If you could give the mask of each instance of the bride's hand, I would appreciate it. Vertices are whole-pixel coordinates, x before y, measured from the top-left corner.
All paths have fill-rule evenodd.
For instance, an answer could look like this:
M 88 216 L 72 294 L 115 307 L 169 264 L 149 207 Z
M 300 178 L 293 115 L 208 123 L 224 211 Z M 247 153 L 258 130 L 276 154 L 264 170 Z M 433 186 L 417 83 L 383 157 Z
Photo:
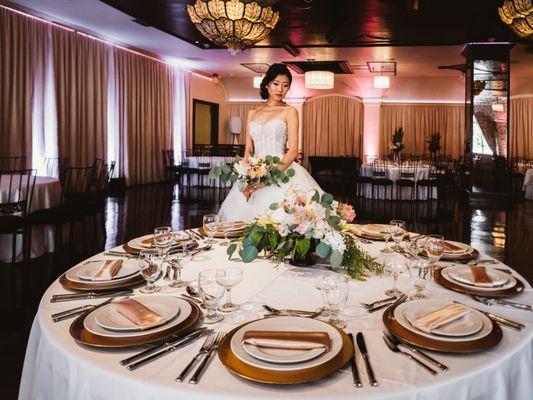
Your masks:
M 243 195 L 248 199 L 250 198 L 253 193 L 254 192 L 261 189 L 265 187 L 267 185 L 263 182 L 260 183 L 255 185 L 251 184 L 247 185 L 243 191 Z

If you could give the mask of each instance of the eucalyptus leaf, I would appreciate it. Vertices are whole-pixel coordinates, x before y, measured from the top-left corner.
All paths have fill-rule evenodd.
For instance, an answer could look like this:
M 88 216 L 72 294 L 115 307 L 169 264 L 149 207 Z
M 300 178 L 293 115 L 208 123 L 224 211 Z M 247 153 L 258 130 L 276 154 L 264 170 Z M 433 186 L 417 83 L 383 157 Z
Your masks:
M 227 256 L 228 254 L 228 259 L 232 259 L 231 258 L 233 254 L 237 248 L 237 244 L 235 243 L 231 243 L 226 250 Z
M 245 263 L 253 262 L 251 261 L 255 260 L 258 254 L 258 249 L 254 246 L 247 246 L 243 247 L 242 258 Z
M 304 257 L 308 252 L 310 248 L 311 244 L 311 242 L 309 238 L 303 237 L 304 238 L 299 238 L 296 240 L 295 249 L 298 254 L 302 257 Z
M 335 268 L 340 266 L 342 262 L 343 258 L 343 254 L 335 250 L 331 252 L 330 260 L 331 266 Z
M 321 242 L 316 246 L 316 252 L 318 256 L 322 258 L 328 258 L 331 252 L 331 246 L 328 245 L 328 244 Z

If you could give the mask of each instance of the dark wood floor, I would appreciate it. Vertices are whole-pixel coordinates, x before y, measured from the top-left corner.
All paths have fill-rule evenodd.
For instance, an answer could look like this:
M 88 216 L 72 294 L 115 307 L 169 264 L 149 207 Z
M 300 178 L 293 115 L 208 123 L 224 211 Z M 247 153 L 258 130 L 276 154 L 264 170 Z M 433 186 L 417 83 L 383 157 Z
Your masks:
M 188 189 L 162 184 L 132 187 L 122 196 L 108 197 L 106 210 L 103 217 L 80 224 L 74 229 L 72 241 L 55 253 L 46 255 L 32 261 L 27 265 L 18 264 L 13 268 L 8 264 L 0 264 L 1 284 L 0 299 L 2 317 L 11 322 L 0 331 L 0 350 L 5 372 L 1 373 L 0 390 L 4 399 L 16 398 L 28 335 L 40 298 L 48 286 L 63 272 L 79 261 L 98 252 L 152 231 L 155 226 L 171 225 L 178 230 L 201 225 L 203 214 L 217 211 L 228 190 L 222 189 Z M 485 201 L 479 207 L 455 200 L 426 202 L 395 202 L 362 200 L 357 202 L 352 199 L 344 198 L 356 205 L 359 222 L 387 222 L 391 219 L 400 217 L 408 222 L 408 229 L 424 233 L 440 233 L 449 239 L 470 243 L 480 251 L 503 261 L 523 275 L 529 282 L 533 282 L 533 270 L 530 266 L 533 259 L 533 202 L 522 201 L 508 205 Z M 15 293 L 12 289 L 12 273 L 14 273 Z M 28 279 L 21 280 L 23 272 Z

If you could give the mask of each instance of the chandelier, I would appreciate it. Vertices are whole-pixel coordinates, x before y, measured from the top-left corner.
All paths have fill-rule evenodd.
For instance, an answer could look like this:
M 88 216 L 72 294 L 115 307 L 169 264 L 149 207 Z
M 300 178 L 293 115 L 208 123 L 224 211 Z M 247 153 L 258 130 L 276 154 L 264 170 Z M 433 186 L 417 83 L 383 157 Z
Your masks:
M 334 86 L 334 73 L 329 71 L 324 71 L 314 70 L 305 72 L 305 87 L 309 89 L 332 89 Z
M 264 7 L 260 5 L 255 1 L 247 2 L 243 0 L 196 0 L 195 5 L 187 4 L 187 11 L 192 22 L 205 37 L 216 44 L 227 47 L 230 53 L 234 55 L 245 49 L 266 38 L 271 31 L 276 25 L 279 19 L 279 13 L 273 10 L 270 6 Z
M 498 12 L 500 17 L 503 22 L 510 26 L 511 29 L 518 35 L 525 38 L 529 37 L 533 38 L 533 0 L 505 0 L 500 8 L 498 6 Z

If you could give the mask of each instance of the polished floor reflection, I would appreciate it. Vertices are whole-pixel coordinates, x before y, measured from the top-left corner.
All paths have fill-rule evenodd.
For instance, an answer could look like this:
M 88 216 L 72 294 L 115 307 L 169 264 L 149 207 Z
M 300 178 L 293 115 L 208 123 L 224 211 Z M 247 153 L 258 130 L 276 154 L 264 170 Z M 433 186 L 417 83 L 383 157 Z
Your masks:
M 18 264 L 13 268 L 8 264 L 0 264 L 2 316 L 9 324 L 4 324 L 0 334 L 1 352 L 5 366 L 10 366 L 1 376 L 0 389 L 5 399 L 16 398 L 27 338 L 40 298 L 50 283 L 66 270 L 79 261 L 107 248 L 113 247 L 135 237 L 151 232 L 155 226 L 170 225 L 177 230 L 201 225 L 203 214 L 217 211 L 228 190 L 205 188 L 182 188 L 165 184 L 155 184 L 131 188 L 123 195 L 108 198 L 104 217 L 75 227 L 71 243 L 66 244 L 58 251 L 33 260 L 29 265 Z M 503 261 L 523 275 L 529 282 L 533 282 L 533 270 L 530 266 L 533 255 L 533 202 L 521 202 L 511 205 L 496 205 L 490 202 L 474 207 L 449 196 L 447 201 L 411 202 L 372 201 L 364 199 L 342 199 L 355 204 L 359 222 L 386 222 L 397 217 L 406 220 L 408 230 L 424 233 L 440 233 L 449 239 L 469 243 L 483 253 Z M 12 273 L 16 287 L 12 287 Z

